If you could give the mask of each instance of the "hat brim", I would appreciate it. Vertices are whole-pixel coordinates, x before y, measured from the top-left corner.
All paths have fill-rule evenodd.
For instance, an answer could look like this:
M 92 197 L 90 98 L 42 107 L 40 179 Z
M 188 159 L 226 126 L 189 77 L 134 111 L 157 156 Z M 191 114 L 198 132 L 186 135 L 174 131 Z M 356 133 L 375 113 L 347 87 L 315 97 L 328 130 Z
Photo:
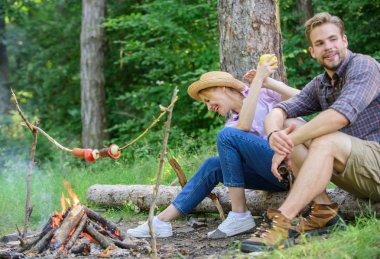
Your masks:
M 190 96 L 194 99 L 200 101 L 201 101 L 201 97 L 200 99 L 199 94 L 200 91 L 208 88 L 222 86 L 229 87 L 235 89 L 240 92 L 245 90 L 244 89 L 246 88 L 244 84 L 240 81 L 236 79 L 232 78 L 210 78 L 212 79 L 200 80 L 199 80 L 195 82 L 189 86 L 187 91 Z

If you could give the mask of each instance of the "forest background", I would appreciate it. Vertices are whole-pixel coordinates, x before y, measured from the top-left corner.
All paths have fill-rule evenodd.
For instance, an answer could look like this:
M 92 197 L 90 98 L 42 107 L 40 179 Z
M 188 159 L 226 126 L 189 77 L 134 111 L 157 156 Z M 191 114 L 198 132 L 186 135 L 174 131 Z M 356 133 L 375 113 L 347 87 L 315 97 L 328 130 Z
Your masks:
M 191 175 L 204 157 L 215 154 L 215 134 L 222 127 L 224 120 L 187 96 L 186 88 L 203 73 L 212 70 L 220 70 L 219 57 L 219 36 L 216 0 L 159 0 L 145 1 L 116 0 L 107 2 L 105 25 L 105 55 L 104 64 L 107 128 L 108 139 L 103 144 L 115 143 L 122 145 L 132 140 L 144 130 L 160 112 L 159 105 L 169 105 L 174 86 L 179 86 L 179 100 L 174 109 L 169 145 L 169 154 L 183 159 L 184 167 Z M 73 0 L 26 0 L 20 1 L 2 0 L 0 7 L 0 19 L 4 24 L 1 30 L 1 45 L 6 47 L 6 55 L 8 70 L 8 83 L 1 85 L 0 92 L 12 87 L 18 96 L 21 107 L 31 121 L 38 119 L 41 127 L 63 145 L 72 148 L 81 146 L 82 123 L 81 118 L 80 63 L 81 1 Z M 141 140 L 123 152 L 119 160 L 88 164 L 63 153 L 43 137 L 39 136 L 36 158 L 41 184 L 48 187 L 50 177 L 71 178 L 72 182 L 84 182 L 88 185 L 98 183 L 98 175 L 115 171 L 120 172 L 120 178 L 113 176 L 104 183 L 153 183 L 158 157 L 162 146 L 163 124 L 159 124 Z M 369 55 L 380 61 L 379 37 L 380 9 L 380 0 L 356 0 L 346 1 L 308 0 L 311 13 L 328 11 L 342 18 L 345 22 L 350 51 Z M 18 185 L 6 191 L 20 193 L 19 211 L 22 215 L 25 173 L 32 138 L 29 131 L 20 126 L 21 120 L 9 99 L 11 106 L 0 114 L 0 183 L 3 187 L 17 181 Z M 298 1 L 280 0 L 281 27 L 283 39 L 283 53 L 289 85 L 300 89 L 313 77 L 324 71 L 307 53 L 308 44 L 305 37 Z M 8 198 L 0 198 L 0 217 L 5 203 L 16 203 Z M 40 221 L 42 216 L 36 212 L 31 217 L 35 224 Z M 85 197 L 86 189 L 77 187 L 80 196 Z M 3 234 L 10 229 L 8 225 L 0 227 Z M 140 171 L 151 171 L 150 176 L 143 175 Z M 168 184 L 174 176 L 163 181 Z M 37 203 L 36 211 L 43 205 Z M 71 172 L 78 173 L 74 177 Z

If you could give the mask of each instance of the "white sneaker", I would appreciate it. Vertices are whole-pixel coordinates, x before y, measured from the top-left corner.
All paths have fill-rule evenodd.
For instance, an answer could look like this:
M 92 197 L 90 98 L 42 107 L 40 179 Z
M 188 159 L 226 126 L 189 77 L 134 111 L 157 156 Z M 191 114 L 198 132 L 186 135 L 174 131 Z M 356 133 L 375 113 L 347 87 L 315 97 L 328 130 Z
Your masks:
M 254 217 L 250 214 L 243 218 L 236 218 L 232 216 L 229 214 L 227 218 L 219 225 L 217 229 L 208 233 L 208 238 L 214 239 L 230 237 L 247 231 L 255 227 Z
M 161 222 L 157 224 L 157 223 L 154 218 L 153 222 L 153 226 L 156 237 L 169 237 L 173 235 L 172 228 L 172 226 L 170 222 Z M 133 229 L 128 229 L 127 231 L 127 235 L 137 238 L 145 238 L 150 237 L 148 221 Z

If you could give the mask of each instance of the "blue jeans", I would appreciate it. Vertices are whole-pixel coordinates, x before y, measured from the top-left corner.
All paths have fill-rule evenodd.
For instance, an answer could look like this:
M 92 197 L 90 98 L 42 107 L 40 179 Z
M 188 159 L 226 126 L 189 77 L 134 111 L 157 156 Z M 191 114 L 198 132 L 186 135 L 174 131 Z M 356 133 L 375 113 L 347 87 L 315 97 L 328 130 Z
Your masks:
M 241 187 L 247 189 L 263 190 L 275 192 L 286 190 L 285 184 L 279 182 L 273 175 L 271 171 L 271 161 L 274 154 L 266 140 L 255 135 L 232 127 L 227 127 L 218 132 L 217 143 L 219 157 L 212 157 L 205 160 L 198 170 L 185 186 L 172 203 L 175 208 L 184 216 L 193 210 L 204 198 L 208 196 L 213 189 L 218 183 L 222 183 L 227 187 Z

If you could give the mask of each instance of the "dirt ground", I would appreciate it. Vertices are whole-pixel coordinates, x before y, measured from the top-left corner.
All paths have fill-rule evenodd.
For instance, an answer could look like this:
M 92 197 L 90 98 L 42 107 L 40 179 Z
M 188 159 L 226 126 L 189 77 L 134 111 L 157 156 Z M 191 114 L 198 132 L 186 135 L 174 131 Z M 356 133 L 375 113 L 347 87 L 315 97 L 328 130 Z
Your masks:
M 169 238 L 157 238 L 158 250 L 158 254 L 160 258 L 228 258 L 243 254 L 239 251 L 237 243 L 234 241 L 243 240 L 249 238 L 254 231 L 254 229 L 246 233 L 232 237 L 223 239 L 207 239 L 207 233 L 217 228 L 221 221 L 220 219 L 210 218 L 194 218 L 192 217 L 187 220 L 175 221 L 173 223 L 173 236 Z M 126 228 L 130 228 L 135 227 L 139 224 L 143 223 L 143 221 L 137 222 L 130 222 L 126 224 Z M 142 253 L 141 257 L 148 256 L 143 254 Z

